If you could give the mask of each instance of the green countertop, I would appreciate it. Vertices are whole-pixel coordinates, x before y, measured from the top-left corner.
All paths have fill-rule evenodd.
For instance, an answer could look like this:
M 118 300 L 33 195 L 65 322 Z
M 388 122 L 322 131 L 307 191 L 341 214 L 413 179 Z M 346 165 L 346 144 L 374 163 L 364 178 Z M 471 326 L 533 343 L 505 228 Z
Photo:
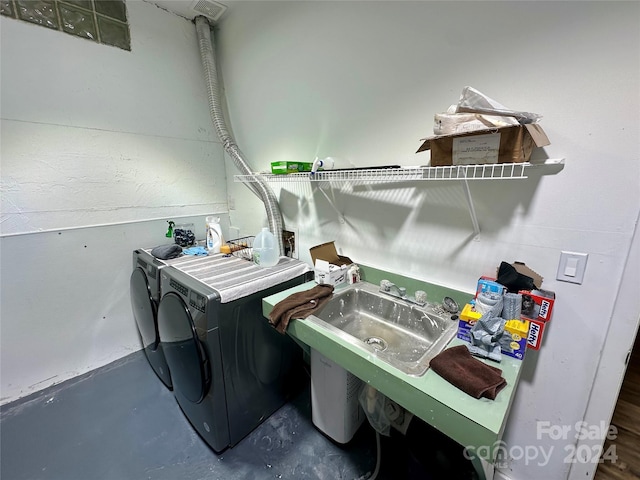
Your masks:
M 522 361 L 503 355 L 501 364 L 487 361 L 490 365 L 499 367 L 507 384 L 494 401 L 486 399 L 475 399 L 452 385 L 430 369 L 421 377 L 408 375 L 380 360 L 374 355 L 353 345 L 319 325 L 299 319 L 294 319 L 289 323 L 287 334 L 324 355 L 372 386 L 403 407 L 456 441 L 463 446 L 479 448 L 477 455 L 487 461 L 492 462 L 500 442 L 519 379 Z M 316 283 L 311 281 L 263 299 L 263 314 L 267 318 L 275 304 L 295 292 L 312 288 Z M 464 344 L 460 339 L 453 339 L 449 346 Z

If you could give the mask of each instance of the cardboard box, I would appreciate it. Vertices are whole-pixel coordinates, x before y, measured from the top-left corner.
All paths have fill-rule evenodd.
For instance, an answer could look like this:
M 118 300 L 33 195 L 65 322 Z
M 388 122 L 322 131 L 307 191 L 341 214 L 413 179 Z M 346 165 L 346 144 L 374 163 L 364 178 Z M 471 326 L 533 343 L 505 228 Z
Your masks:
M 319 284 L 338 285 L 347 282 L 347 273 L 348 267 L 354 262 L 348 257 L 338 255 L 333 241 L 310 248 L 310 253 L 314 266 L 314 280 Z
M 555 292 L 544 290 L 534 290 L 530 291 L 524 290 L 518 291 L 522 296 L 522 300 L 521 319 L 530 321 L 530 326 L 527 345 L 529 349 L 540 350 L 542 340 L 547 322 L 551 320 L 555 298 Z
M 463 320 L 468 321 L 474 322 L 480 319 L 482 315 L 481 313 L 475 311 L 472 304 L 466 304 L 459 315 L 459 318 Z
M 310 172 L 313 164 L 308 162 L 299 162 L 279 161 L 271 162 L 271 170 L 272 174 L 284 174 L 304 172 Z
M 457 338 L 461 339 L 469 343 L 471 342 L 470 333 L 472 328 L 481 317 L 482 315 L 481 313 L 477 312 L 473 309 L 473 305 L 469 304 L 466 304 L 459 315 L 458 329 L 457 334 Z
M 530 326 L 527 341 L 527 347 L 534 350 L 538 350 L 540 349 L 543 336 L 546 324 L 546 322 L 537 320 L 529 320 Z
M 435 136 L 420 140 L 424 141 L 416 153 L 431 149 L 431 166 L 442 166 L 480 164 L 513 163 L 527 162 L 530 158 L 534 148 L 545 146 L 550 144 L 548 137 L 539 124 L 528 124 L 526 125 L 510 126 L 455 134 Z
M 522 297 L 521 319 L 534 320 L 544 322 L 550 321 L 552 314 L 555 301 L 555 292 L 544 290 L 534 290 L 530 291 L 524 290 L 519 291 Z
M 511 340 L 510 344 L 511 350 L 504 348 L 502 350 L 502 354 L 519 359 L 523 359 L 528 345 L 528 336 L 530 328 L 530 321 L 523 321 L 515 319 L 516 320 L 508 320 L 505 324 L 505 332 L 508 332 L 511 336 Z
M 459 316 L 458 329 L 456 337 L 470 343 L 470 333 L 471 329 L 480 318 L 481 318 L 482 314 L 474 310 L 473 305 L 467 303 L 463 308 Z

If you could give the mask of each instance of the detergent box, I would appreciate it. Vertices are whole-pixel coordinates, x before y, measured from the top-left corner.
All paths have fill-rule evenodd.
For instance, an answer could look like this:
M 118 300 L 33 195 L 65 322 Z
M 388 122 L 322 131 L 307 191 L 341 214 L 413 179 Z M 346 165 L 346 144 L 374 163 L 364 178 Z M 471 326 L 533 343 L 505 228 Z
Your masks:
M 349 257 L 338 255 L 334 241 L 315 246 L 310 249 L 310 253 L 314 266 L 314 280 L 319 284 L 325 284 L 337 286 L 346 282 L 348 267 L 354 263 Z
M 302 162 L 280 161 L 271 162 L 271 170 L 272 174 L 284 174 L 306 172 L 310 172 L 313 164 L 308 162 Z

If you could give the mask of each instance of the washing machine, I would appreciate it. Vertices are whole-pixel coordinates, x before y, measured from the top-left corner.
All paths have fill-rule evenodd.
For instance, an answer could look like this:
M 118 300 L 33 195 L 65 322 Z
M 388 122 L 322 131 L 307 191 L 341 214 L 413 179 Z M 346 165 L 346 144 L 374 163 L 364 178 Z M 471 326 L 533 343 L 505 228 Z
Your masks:
M 182 411 L 198 433 L 214 451 L 220 452 L 236 444 L 286 402 L 307 380 L 303 369 L 302 350 L 289 336 L 278 333 L 262 315 L 262 298 L 307 281 L 312 278 L 309 266 L 297 260 L 282 256 L 277 266 L 262 269 L 249 261 L 224 255 L 213 255 L 213 261 L 206 264 L 187 266 L 170 266 L 161 270 L 161 287 L 163 294 L 158 311 L 158 325 L 161 342 L 172 377 L 174 395 Z
M 191 265 L 205 262 L 207 257 L 183 256 L 167 260 L 161 260 L 151 255 L 150 249 L 141 249 L 133 250 L 133 271 L 130 277 L 130 295 L 133 314 L 145 354 L 153 370 L 164 384 L 171 390 L 172 386 L 171 377 L 159 339 L 157 324 L 157 309 L 161 297 L 160 270 L 169 265 Z

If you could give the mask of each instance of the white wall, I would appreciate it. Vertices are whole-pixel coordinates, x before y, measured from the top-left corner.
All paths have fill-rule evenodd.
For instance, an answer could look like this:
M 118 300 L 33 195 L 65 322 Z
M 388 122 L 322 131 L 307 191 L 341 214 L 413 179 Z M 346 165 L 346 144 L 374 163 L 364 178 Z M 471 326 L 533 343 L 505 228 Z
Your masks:
M 171 242 L 164 236 L 168 219 L 195 221 L 198 237 L 204 236 L 204 215 L 220 212 L 228 225 L 226 181 L 223 151 L 212 130 L 193 23 L 140 1 L 128 1 L 127 5 L 131 36 L 131 53 L 2 16 L 1 153 L 2 158 L 1 261 L 1 396 L 4 403 L 105 364 L 141 348 L 131 312 L 128 287 L 132 249 Z
M 401 186 L 345 187 L 326 191 L 345 218 L 344 224 L 321 193 L 306 185 L 274 186 L 279 193 L 287 225 L 300 228 L 301 258 L 308 259 L 309 246 L 334 239 L 342 252 L 357 261 L 461 289 L 473 290 L 477 276 L 493 274 L 501 261 L 524 261 L 545 277 L 543 286 L 558 293 L 556 309 L 540 353 L 530 351 L 504 438 L 510 447 L 554 448 L 547 466 L 510 457 L 500 472 L 513 479 L 567 478 L 572 464 L 564 462 L 574 438 L 558 441 L 537 437 L 537 420 L 572 426 L 584 418 L 590 398 L 606 398 L 610 409 L 617 392 L 591 392 L 597 368 L 607 363 L 619 374 L 624 368 L 621 358 L 601 358 L 607 332 L 621 324 L 628 334 L 613 350 L 624 351 L 631 345 L 640 305 L 636 296 L 619 288 L 640 210 L 639 118 L 640 112 L 640 34 L 637 27 L 640 5 L 636 2 L 239 2 L 221 25 L 218 39 L 231 122 L 238 143 L 257 170 L 266 170 L 273 160 L 311 160 L 315 155 L 339 157 L 358 166 L 393 164 L 425 165 L 429 153 L 414 155 L 420 139 L 430 134 L 434 115 L 456 102 L 462 87 L 470 84 L 509 107 L 544 114 L 542 122 L 552 144 L 535 154 L 535 158 L 566 158 L 566 167 L 555 175 L 532 174 L 529 180 L 478 182 L 471 185 L 482 234 L 474 238 L 461 186 L 449 183 L 405 184 Z M 229 177 L 230 215 L 246 231 L 257 231 L 262 220 L 249 215 L 261 206 Z M 555 276 L 562 249 L 590 254 L 583 285 L 556 282 Z M 613 318 L 614 303 L 623 304 L 623 318 Z M 610 411 L 605 406 L 599 419 L 609 421 Z M 591 412 L 589 422 L 599 418 Z

